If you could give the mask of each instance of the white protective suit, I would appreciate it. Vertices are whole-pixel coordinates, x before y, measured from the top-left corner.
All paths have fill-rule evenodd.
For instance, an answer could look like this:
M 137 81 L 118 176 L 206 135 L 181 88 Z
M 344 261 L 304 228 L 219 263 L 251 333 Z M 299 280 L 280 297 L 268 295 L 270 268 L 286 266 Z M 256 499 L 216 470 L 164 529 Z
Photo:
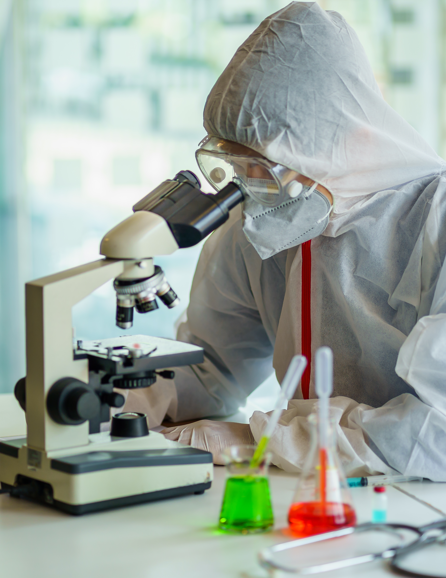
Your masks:
M 302 246 L 295 247 L 262 261 L 243 233 L 239 211 L 206 241 L 194 279 L 187 322 L 182 324 L 177 338 L 203 346 L 207 357 L 202 365 L 179 369 L 163 409 L 174 421 L 233 413 L 249 394 L 274 371 L 281 382 L 292 356 L 311 346 L 312 352 L 324 344 L 334 351 L 334 390 L 331 403 L 338 426 L 339 449 L 348 475 L 400 472 L 446 482 L 446 194 L 445 163 L 407 123 L 383 100 L 358 37 L 338 13 L 324 11 L 315 3 L 294 2 L 265 20 L 238 50 L 209 95 L 203 116 L 206 132 L 247 146 L 323 184 L 334 194 L 334 210 L 324 234 L 311 241 L 311 262 L 304 256 L 312 274 L 302 287 Z M 309 428 L 305 418 L 313 409 L 315 394 L 312 364 L 307 402 L 301 387 L 285 412 L 271 442 L 274 463 L 288 471 L 300 471 L 308 448 Z M 150 405 L 157 392 L 149 389 L 129 394 L 129 404 Z M 268 418 L 259 411 L 251 417 L 250 428 L 257 442 Z M 311 319 L 311 327 L 302 332 L 303 302 Z M 310 290 L 310 297 L 303 299 L 302 292 Z

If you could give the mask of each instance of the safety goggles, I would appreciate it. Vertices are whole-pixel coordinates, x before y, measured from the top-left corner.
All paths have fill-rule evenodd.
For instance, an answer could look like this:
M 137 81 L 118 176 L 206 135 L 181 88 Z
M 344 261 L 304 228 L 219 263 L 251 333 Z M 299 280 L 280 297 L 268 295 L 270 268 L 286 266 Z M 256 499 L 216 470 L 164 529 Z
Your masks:
M 208 136 L 199 143 L 199 147 L 195 154 L 197 162 L 204 176 L 210 184 L 217 192 L 224 188 L 231 181 L 236 182 L 244 194 L 248 194 L 256 201 L 266 206 L 277 206 L 290 199 L 298 197 L 303 189 L 302 183 L 296 180 L 300 174 L 282 165 L 270 161 L 255 151 L 242 145 L 216 137 Z

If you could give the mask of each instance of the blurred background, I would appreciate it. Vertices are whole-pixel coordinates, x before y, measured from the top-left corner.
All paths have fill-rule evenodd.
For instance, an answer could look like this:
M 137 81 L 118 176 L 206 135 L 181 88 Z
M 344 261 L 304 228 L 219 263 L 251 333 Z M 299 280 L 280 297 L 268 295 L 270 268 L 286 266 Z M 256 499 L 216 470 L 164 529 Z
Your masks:
M 16 381 L 25 374 L 24 282 L 99 258 L 98 251 L 101 238 L 107 230 L 132 213 L 131 206 L 162 181 L 184 168 L 199 172 L 193 156 L 198 143 L 205 135 L 202 125 L 202 112 L 207 93 L 238 47 L 266 16 L 288 4 L 285 0 L 0 0 L 0 393 L 11 392 Z M 339 11 L 356 30 L 370 59 L 384 97 L 444 157 L 446 152 L 446 33 L 446 0 L 319 0 L 323 9 Z M 181 307 L 170 311 L 161 306 L 159 310 L 146 316 L 137 315 L 133 332 L 174 338 L 174 323 L 187 305 L 192 277 L 200 246 L 158 260 L 182 301 Z M 115 326 L 115 294 L 109 283 L 75 307 L 73 316 L 76 338 L 93 339 L 119 335 L 123 332 Z M 271 379 L 252 396 L 253 408 L 258 407 L 274 393 L 275 381 Z

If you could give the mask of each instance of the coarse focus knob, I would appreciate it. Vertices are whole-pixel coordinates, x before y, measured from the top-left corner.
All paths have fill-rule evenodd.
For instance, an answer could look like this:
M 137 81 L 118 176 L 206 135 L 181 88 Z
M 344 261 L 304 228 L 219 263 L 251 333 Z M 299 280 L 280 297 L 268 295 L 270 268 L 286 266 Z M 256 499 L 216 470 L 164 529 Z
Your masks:
M 47 401 L 47 407 L 50 417 L 57 423 L 64 425 L 78 425 L 92 419 L 98 415 L 100 411 L 101 403 L 97 394 L 85 383 L 77 379 L 68 377 L 58 380 L 51 388 L 48 394 Z
M 14 390 L 14 394 L 21 408 L 25 411 L 26 411 L 26 377 L 22 377 L 24 378 L 19 379 L 16 384 Z

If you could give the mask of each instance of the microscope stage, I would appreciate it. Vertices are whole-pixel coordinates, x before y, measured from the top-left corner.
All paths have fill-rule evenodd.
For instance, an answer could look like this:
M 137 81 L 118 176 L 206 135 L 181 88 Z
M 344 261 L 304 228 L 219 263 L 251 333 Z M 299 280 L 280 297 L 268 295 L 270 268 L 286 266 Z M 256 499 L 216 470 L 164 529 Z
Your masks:
M 200 363 L 204 361 L 203 348 L 191 344 L 169 339 L 142 335 L 128 335 L 119 337 L 92 341 L 78 341 L 78 347 L 75 351 L 75 359 L 89 358 L 89 369 L 96 372 L 101 370 L 113 375 L 156 370 Z

